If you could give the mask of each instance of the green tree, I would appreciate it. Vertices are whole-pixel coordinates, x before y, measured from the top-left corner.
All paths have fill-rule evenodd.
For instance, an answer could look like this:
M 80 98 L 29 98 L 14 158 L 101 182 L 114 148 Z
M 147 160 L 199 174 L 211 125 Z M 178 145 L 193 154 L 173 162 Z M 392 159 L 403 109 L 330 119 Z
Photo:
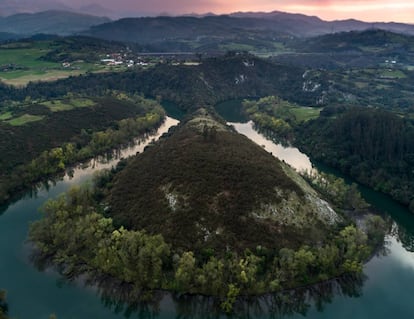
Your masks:
M 192 252 L 184 252 L 181 257 L 179 261 L 178 266 L 175 273 L 175 278 L 177 285 L 179 291 L 183 291 L 192 292 L 194 285 L 194 280 L 196 273 L 196 260 Z

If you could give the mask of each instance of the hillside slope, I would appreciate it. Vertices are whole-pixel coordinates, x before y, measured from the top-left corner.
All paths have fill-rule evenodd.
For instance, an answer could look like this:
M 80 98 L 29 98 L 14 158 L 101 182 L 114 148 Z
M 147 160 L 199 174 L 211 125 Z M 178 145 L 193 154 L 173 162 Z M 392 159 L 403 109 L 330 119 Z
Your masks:
M 3 32 L 17 34 L 21 34 L 28 36 L 40 33 L 63 35 L 70 35 L 87 29 L 93 26 L 111 21 L 107 18 L 97 17 L 92 15 L 82 14 L 64 11 L 44 11 L 37 13 L 22 13 L 6 17 L 0 17 L 0 32 Z
M 272 12 L 270 13 L 238 13 L 227 15 L 196 17 L 187 16 L 169 17 L 126 18 L 96 26 L 85 32 L 87 35 L 112 40 L 135 42 L 145 45 L 149 44 L 160 50 L 194 51 L 219 50 L 222 43 L 227 49 L 230 45 L 243 44 L 246 49 L 252 47 L 256 50 L 264 48 L 275 50 L 275 41 L 283 45 L 293 37 L 310 37 L 340 32 L 367 30 L 373 28 L 408 34 L 414 34 L 414 25 L 395 23 L 370 23 L 354 20 L 348 20 L 327 22 L 316 17 L 297 14 L 291 14 L 280 12 Z
M 117 223 L 136 230 L 144 229 L 151 234 L 160 234 L 176 248 L 199 251 L 203 248 L 211 248 L 222 253 L 228 249 L 243 251 L 247 248 L 254 249 L 259 245 L 275 248 L 289 247 L 296 248 L 303 244 L 311 244 L 322 240 L 330 226 L 336 223 L 340 218 L 326 203 L 318 198 L 315 193 L 299 185 L 288 176 L 282 163 L 253 142 L 221 123 L 201 109 L 195 116 L 182 125 L 166 139 L 146 150 L 142 155 L 137 157 L 115 178 L 109 200 L 110 214 Z

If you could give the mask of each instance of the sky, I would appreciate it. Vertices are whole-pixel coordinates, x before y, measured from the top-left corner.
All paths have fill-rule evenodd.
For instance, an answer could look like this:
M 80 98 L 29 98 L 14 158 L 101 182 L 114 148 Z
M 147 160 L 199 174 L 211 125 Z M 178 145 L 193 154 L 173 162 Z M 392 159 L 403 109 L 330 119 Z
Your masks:
M 150 14 L 152 15 L 162 13 L 176 14 L 213 12 L 218 14 L 239 11 L 283 11 L 293 13 L 301 13 L 318 16 L 325 20 L 345 19 L 352 18 L 369 22 L 378 21 L 392 21 L 410 23 L 414 24 L 414 0 L 88 0 L 10 0 L 17 2 L 22 1 L 26 2 L 33 1 L 34 4 L 38 1 L 60 2 L 72 7 L 81 6 L 89 2 L 95 2 L 113 11 L 133 15 L 139 14 L 143 15 Z

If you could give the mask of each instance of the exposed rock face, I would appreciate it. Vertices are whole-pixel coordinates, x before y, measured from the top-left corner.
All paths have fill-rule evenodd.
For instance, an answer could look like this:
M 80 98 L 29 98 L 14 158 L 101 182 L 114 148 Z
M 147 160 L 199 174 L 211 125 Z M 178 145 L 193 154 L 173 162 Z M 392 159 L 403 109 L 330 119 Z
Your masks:
M 259 245 L 271 248 L 298 247 L 304 244 L 314 244 L 322 241 L 328 230 L 341 219 L 325 201 L 321 200 L 313 189 L 298 175 L 260 147 L 236 132 L 201 108 L 192 118 L 185 121 L 167 138 L 162 140 L 137 157 L 115 178 L 110 196 L 110 214 L 117 223 L 139 230 L 144 229 L 152 234 L 162 233 L 166 241 L 183 250 L 197 250 L 209 248 L 224 252 L 229 249 L 242 251 L 247 248 L 255 249 Z

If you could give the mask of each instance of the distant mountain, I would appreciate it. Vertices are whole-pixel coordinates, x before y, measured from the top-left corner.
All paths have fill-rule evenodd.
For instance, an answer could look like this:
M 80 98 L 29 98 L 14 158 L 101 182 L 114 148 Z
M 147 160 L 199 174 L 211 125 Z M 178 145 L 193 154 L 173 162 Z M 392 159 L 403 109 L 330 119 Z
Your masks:
M 68 11 L 72 9 L 66 5 L 58 1 L 54 0 L 35 0 L 37 1 L 29 0 L 0 0 L 0 16 L 7 16 L 16 14 L 21 13 L 32 13 L 49 10 L 55 10 Z
M 217 49 L 221 44 L 225 44 L 228 49 L 233 43 L 241 44 L 249 51 L 249 46 L 257 49 L 261 45 L 265 47 L 271 45 L 277 39 L 288 39 L 292 37 L 310 37 L 346 31 L 360 31 L 374 28 L 414 35 L 414 25 L 398 23 L 370 23 L 354 20 L 345 20 L 328 22 L 314 16 L 308 16 L 301 14 L 293 14 L 275 11 L 268 13 L 239 12 L 228 15 L 221 15 L 165 17 L 127 18 L 97 26 L 91 28 L 86 34 L 90 36 L 111 40 L 138 42 L 142 44 L 148 44 L 155 45 L 161 48 L 168 48 L 176 50 L 194 50 Z
M 328 34 L 299 41 L 294 47 L 302 52 L 355 52 L 362 53 L 371 52 L 377 54 L 391 54 L 395 55 L 402 52 L 407 53 L 414 53 L 414 36 L 397 33 L 380 29 L 367 29 L 369 30 L 359 31 L 341 32 L 332 34 Z
M 399 66 L 405 65 L 410 66 L 414 58 L 414 36 L 378 29 L 369 29 L 367 30 L 332 33 L 310 38 L 300 38 L 289 42 L 287 53 L 281 53 L 272 58 L 274 62 L 310 68 L 315 68 L 334 69 L 346 67 L 349 68 L 357 68 L 378 67 L 379 65 L 388 64 L 392 65 L 398 62 Z
M 93 3 L 94 4 L 90 4 L 82 6 L 79 9 L 75 10 L 76 12 L 93 15 L 94 16 L 107 17 L 111 17 L 116 16 L 116 12 L 113 11 L 99 4 Z
M 253 18 L 258 19 L 271 20 L 281 26 L 292 26 L 292 34 L 299 36 L 314 36 L 331 33 L 350 31 L 359 31 L 371 28 L 380 29 L 401 33 L 414 34 L 414 25 L 412 24 L 397 23 L 391 22 L 387 23 L 383 22 L 365 22 L 353 19 L 329 21 L 325 21 L 315 16 L 310 16 L 302 14 L 289 13 L 277 11 L 271 12 L 238 12 L 230 14 L 231 17 L 244 18 Z M 310 29 L 304 29 L 304 27 L 308 27 Z
M 140 42 L 144 44 L 171 41 L 175 41 L 184 39 L 197 41 L 202 43 L 206 37 L 213 37 L 218 41 L 227 37 L 235 38 L 239 34 L 249 31 L 255 32 L 259 30 L 267 29 L 270 30 L 270 23 L 257 19 L 241 19 L 223 15 L 217 16 L 198 17 L 188 16 L 172 17 L 168 16 L 159 17 L 125 18 L 116 21 L 93 27 L 87 32 L 88 35 L 114 40 Z M 279 33 L 274 27 L 274 32 Z
M 0 32 L 0 41 L 11 40 L 17 40 L 21 38 L 23 37 L 18 35 L 17 34 L 4 32 Z
M 28 36 L 40 33 L 48 34 L 69 35 L 83 31 L 95 25 L 109 22 L 110 19 L 101 17 L 64 11 L 43 11 L 45 12 L 33 13 L 23 13 L 1 18 L 0 19 L 0 32 L 11 33 Z

